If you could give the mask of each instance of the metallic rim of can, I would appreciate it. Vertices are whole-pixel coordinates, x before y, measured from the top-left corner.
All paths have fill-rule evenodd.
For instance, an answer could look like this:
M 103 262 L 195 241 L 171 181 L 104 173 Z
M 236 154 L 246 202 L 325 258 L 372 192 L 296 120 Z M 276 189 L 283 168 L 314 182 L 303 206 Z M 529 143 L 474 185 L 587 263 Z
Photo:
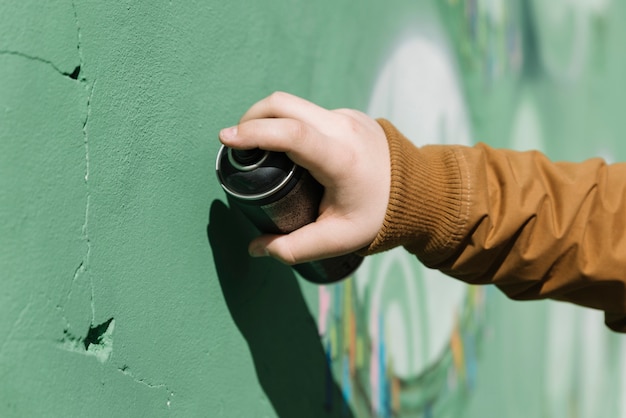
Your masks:
M 220 163 L 223 153 L 229 148 L 222 144 L 218 152 L 216 160 L 216 172 L 221 186 L 226 192 L 234 197 L 244 200 L 260 200 L 270 196 L 278 191 L 288 183 L 295 174 L 297 166 L 295 162 L 286 177 L 276 186 L 268 191 L 263 193 L 246 195 L 238 193 L 228 188 L 224 183 L 220 170 Z M 264 157 L 264 159 L 268 157 Z
M 236 161 L 232 154 L 232 148 L 228 148 L 227 155 L 229 161 L 234 167 L 240 171 L 251 171 L 261 166 L 263 162 L 267 159 L 270 153 L 269 151 L 264 150 L 264 154 L 260 160 L 253 164 L 245 166 Z

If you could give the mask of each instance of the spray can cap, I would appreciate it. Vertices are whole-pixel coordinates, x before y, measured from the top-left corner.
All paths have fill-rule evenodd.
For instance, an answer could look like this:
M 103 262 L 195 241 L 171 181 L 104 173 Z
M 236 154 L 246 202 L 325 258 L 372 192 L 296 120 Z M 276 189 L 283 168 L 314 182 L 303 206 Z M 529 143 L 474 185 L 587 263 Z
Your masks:
M 217 154 L 216 169 L 221 185 L 227 193 L 236 198 L 244 200 L 261 200 L 274 194 L 290 181 L 295 174 L 297 167 L 284 153 L 272 152 L 260 149 L 238 150 L 222 146 Z
M 240 171 L 250 171 L 260 166 L 268 156 L 269 152 L 257 148 L 246 150 L 242 150 L 229 148 L 227 152 L 228 158 L 231 164 Z

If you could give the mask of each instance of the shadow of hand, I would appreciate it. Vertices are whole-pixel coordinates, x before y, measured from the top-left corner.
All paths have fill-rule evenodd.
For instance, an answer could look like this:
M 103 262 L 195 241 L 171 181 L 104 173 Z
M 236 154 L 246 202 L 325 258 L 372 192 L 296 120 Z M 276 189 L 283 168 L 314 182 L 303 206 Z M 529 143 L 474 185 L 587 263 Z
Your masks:
M 212 203 L 207 231 L 221 288 L 232 318 L 248 344 L 259 381 L 279 417 L 352 417 L 352 413 L 343 400 L 340 390 L 330 374 L 315 322 L 307 307 L 295 275 L 290 268 L 268 258 L 254 259 L 247 254 L 247 244 L 257 233 L 248 221 L 238 211 L 230 209 L 220 201 L 216 200 Z

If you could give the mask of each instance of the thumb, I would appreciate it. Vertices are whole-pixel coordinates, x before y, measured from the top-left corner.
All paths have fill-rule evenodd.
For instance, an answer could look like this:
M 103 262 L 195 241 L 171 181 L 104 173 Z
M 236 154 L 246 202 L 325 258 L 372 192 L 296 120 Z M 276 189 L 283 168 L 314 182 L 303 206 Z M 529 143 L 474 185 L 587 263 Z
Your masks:
M 351 241 L 345 237 L 349 236 L 341 230 L 347 230 L 345 222 L 339 222 L 329 219 L 316 221 L 286 235 L 263 235 L 253 240 L 249 246 L 249 252 L 252 257 L 271 256 L 286 264 L 291 265 L 347 254 L 361 247 L 357 244 L 353 250 L 347 243 Z

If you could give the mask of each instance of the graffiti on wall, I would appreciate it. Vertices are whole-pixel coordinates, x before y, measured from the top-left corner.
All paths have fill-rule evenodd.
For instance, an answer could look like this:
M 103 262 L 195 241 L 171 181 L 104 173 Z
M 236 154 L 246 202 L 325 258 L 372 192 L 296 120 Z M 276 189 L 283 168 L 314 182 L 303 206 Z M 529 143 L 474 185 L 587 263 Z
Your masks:
M 340 380 L 345 397 L 360 417 L 364 411 L 380 417 L 426 415 L 458 405 L 475 384 L 477 358 L 486 329 L 484 325 L 486 288 L 469 287 L 424 267 L 410 254 L 399 248 L 386 253 L 368 258 L 353 278 L 335 286 L 321 287 L 319 291 L 319 331 L 333 369 Z M 369 114 L 390 119 L 418 146 L 429 144 L 470 144 L 471 131 L 460 85 L 450 50 L 443 35 L 430 27 L 428 33 L 415 33 L 398 44 L 381 70 L 374 86 L 368 110 Z
M 388 118 L 418 146 L 429 144 L 472 144 L 478 131 L 472 121 L 488 120 L 476 104 L 484 102 L 484 95 L 497 96 L 511 110 L 506 137 L 495 140 L 497 145 L 519 150 L 549 151 L 544 118 L 537 94 L 524 86 L 524 80 L 539 76 L 558 84 L 576 83 L 583 77 L 586 63 L 603 54 L 603 37 L 607 29 L 606 17 L 611 5 L 611 0 L 561 0 L 552 2 L 500 0 L 437 0 L 440 17 L 422 22 L 394 45 L 374 84 L 367 112 L 372 116 Z M 356 416 L 397 417 L 457 416 L 475 389 L 481 352 L 493 337 L 488 314 L 491 288 L 468 286 L 422 266 L 415 258 L 400 248 L 368 259 L 353 277 L 343 283 L 319 288 L 319 332 L 332 370 Z M 541 373 L 545 386 L 542 408 L 549 417 L 592 416 L 603 411 L 626 410 L 626 405 L 604 405 L 598 393 L 617 393 L 626 383 L 625 364 L 618 354 L 624 345 L 604 328 L 602 314 L 552 302 L 548 304 L 545 333 L 537 333 L 535 347 L 543 352 L 547 366 Z M 596 153 L 609 161 L 615 161 L 614 152 L 600 141 Z M 614 373 L 604 374 L 611 364 L 619 365 Z

